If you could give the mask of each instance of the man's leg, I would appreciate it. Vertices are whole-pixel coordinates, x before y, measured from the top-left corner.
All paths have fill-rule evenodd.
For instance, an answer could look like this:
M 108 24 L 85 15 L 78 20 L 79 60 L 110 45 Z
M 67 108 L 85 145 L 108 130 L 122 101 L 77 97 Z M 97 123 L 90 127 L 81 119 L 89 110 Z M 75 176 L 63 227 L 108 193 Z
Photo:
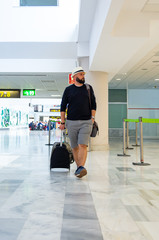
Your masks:
M 77 167 L 82 166 L 84 166 L 86 161 L 87 155 L 87 146 L 85 145 L 79 144 L 78 147 L 76 147 L 72 149 L 73 153 L 74 159 L 77 165 Z
M 79 163 L 78 159 L 79 147 L 78 146 L 72 149 L 74 159 L 76 163 L 77 167 L 79 167 L 79 165 L 78 161 Z
M 86 161 L 87 155 L 87 145 L 79 144 L 79 149 L 78 158 L 79 166 L 83 166 L 84 167 Z
M 87 174 L 87 170 L 84 167 L 86 161 L 87 155 L 87 146 L 89 139 L 90 134 L 92 129 L 92 120 L 90 119 L 91 120 L 81 121 L 73 121 L 67 120 L 67 123 L 68 135 L 70 139 L 74 159 L 77 165 L 77 169 L 75 173 L 76 176 L 80 178 L 81 177 L 85 176 Z
M 87 145 L 80 144 L 79 143 L 78 148 L 74 149 L 76 148 L 73 149 L 74 155 L 75 160 L 77 165 L 77 169 L 75 173 L 75 175 L 79 178 L 80 178 L 86 175 L 87 174 L 87 170 L 84 167 L 86 161 L 87 155 Z

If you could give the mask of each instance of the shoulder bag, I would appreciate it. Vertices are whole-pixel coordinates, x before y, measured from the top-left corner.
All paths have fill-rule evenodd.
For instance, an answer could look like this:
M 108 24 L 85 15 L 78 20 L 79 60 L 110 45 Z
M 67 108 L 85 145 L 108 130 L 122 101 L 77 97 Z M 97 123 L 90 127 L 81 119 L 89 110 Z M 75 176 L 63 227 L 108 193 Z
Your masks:
M 98 125 L 96 121 L 94 121 L 92 128 L 92 133 L 91 131 L 90 137 L 96 137 L 97 133 L 99 134 L 99 129 Z M 88 93 L 90 106 L 91 108 L 91 97 L 90 88 L 89 84 L 86 84 L 86 86 Z

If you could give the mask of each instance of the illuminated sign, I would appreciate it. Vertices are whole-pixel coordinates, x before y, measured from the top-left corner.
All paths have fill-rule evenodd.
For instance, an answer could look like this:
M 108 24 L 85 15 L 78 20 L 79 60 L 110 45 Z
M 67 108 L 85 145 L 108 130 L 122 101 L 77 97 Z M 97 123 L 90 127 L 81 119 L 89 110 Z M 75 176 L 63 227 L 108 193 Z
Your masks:
M 60 109 L 50 109 L 50 112 L 60 112 Z
M 35 89 L 23 89 L 23 96 L 35 96 Z
M 3 89 L 0 89 L 0 98 L 20 98 L 20 90 L 13 90 L 5 89 L 7 90 Z
M 75 80 L 72 78 L 72 74 L 69 74 L 68 77 L 68 84 L 74 84 Z

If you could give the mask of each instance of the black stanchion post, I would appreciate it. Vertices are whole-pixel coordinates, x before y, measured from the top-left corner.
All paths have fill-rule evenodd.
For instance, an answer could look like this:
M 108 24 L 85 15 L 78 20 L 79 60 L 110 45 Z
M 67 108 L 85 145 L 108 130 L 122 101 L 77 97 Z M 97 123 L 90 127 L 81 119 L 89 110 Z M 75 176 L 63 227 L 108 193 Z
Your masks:
M 48 144 L 44 144 L 47 145 L 52 145 L 54 144 L 50 144 L 51 134 L 51 123 L 50 118 L 48 123 L 49 125 L 49 132 L 48 136 L 49 134 L 48 140 Z
M 117 154 L 117 156 L 124 156 L 128 157 L 131 155 L 127 155 L 125 152 L 125 121 L 123 118 L 123 154 Z
M 143 126 L 142 117 L 139 117 L 139 121 L 140 133 L 140 162 L 138 163 L 134 163 L 133 161 L 133 165 L 146 166 L 151 165 L 148 163 L 144 163 L 143 150 Z
M 126 149 L 133 150 L 135 148 L 129 148 L 129 122 L 127 122 L 127 145 Z
M 48 145 L 50 145 L 50 138 L 51 132 L 51 128 L 50 125 L 51 127 L 50 121 L 49 119 L 49 136 Z
M 138 138 L 137 133 L 138 135 L 137 130 L 138 126 L 137 128 L 138 123 L 136 121 L 136 144 L 131 146 L 134 146 L 139 147 L 141 145 L 138 145 Z

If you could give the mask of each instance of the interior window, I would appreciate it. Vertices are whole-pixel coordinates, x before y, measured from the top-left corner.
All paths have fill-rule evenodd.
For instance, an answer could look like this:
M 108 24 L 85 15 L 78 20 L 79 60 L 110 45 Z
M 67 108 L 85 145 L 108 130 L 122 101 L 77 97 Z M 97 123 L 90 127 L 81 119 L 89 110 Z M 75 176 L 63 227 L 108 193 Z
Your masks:
M 58 0 L 20 0 L 20 6 L 58 6 Z

